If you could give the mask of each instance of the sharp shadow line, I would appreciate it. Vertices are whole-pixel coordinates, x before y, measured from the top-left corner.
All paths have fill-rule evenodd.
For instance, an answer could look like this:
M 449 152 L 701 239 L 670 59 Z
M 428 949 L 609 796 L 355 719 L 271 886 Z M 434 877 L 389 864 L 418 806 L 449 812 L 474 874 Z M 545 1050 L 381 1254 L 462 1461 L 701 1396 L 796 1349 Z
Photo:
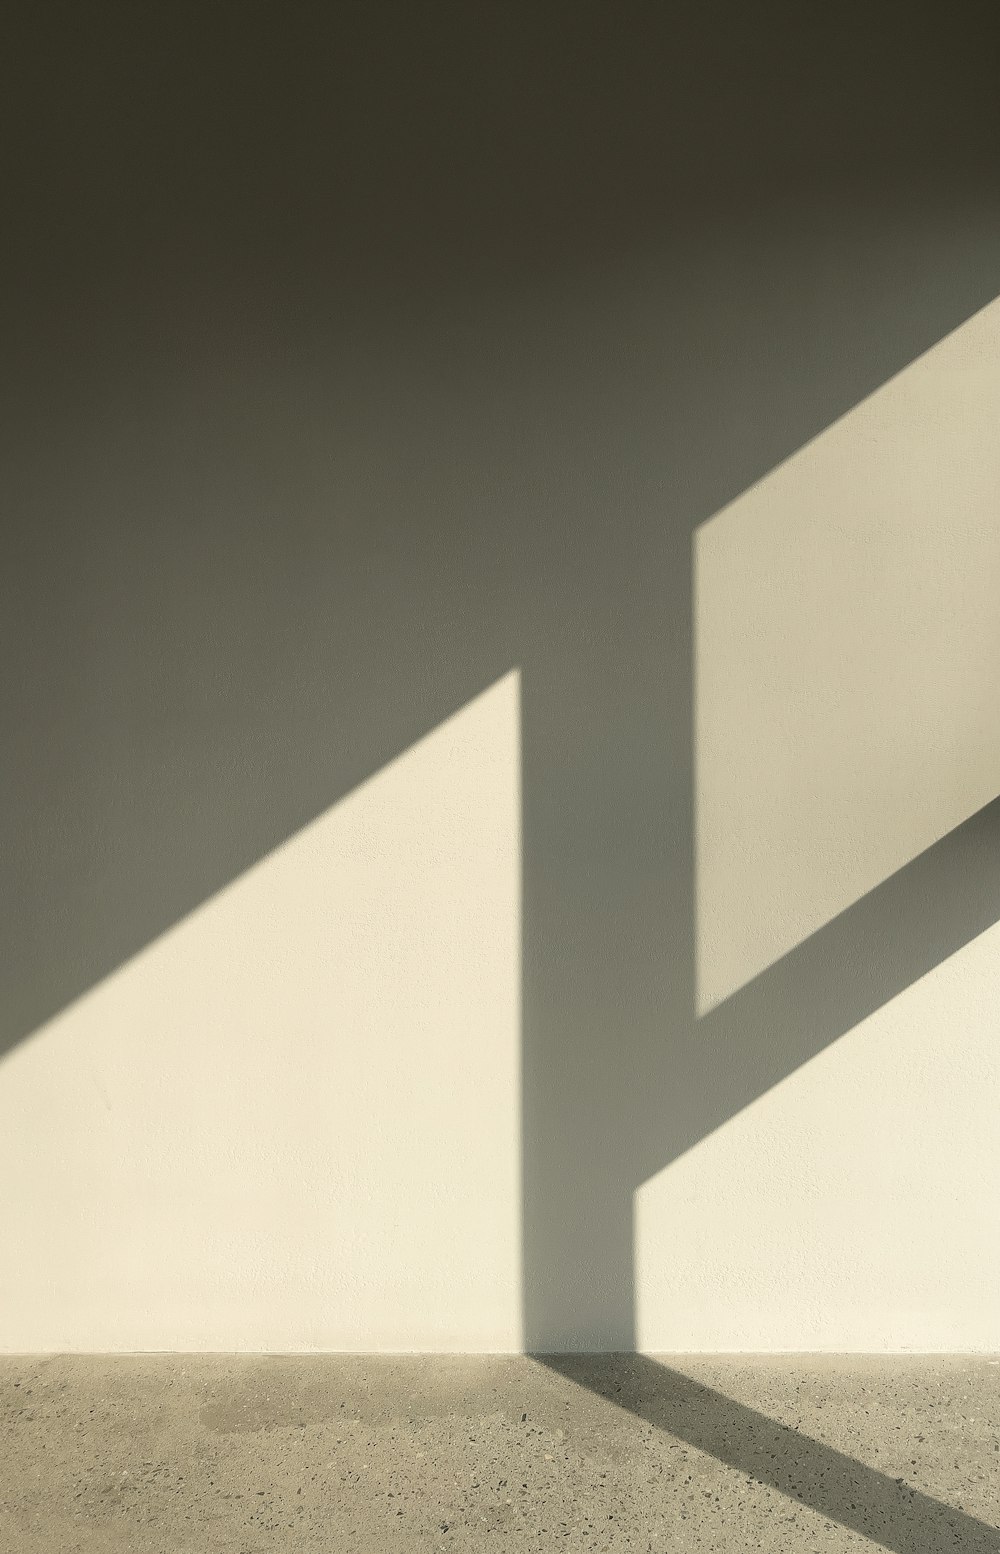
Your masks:
M 931 1497 L 706 1386 L 669 1367 L 641 1355 L 587 1356 L 535 1355 L 536 1362 L 732 1468 L 897 1554 L 935 1554 L 958 1546 L 967 1554 L 996 1554 L 1000 1548 L 1000 1530 Z
M 1000 912 L 1000 797 L 991 802 L 829 922 L 735 994 L 705 1014 L 694 1026 L 697 1056 L 713 1080 L 702 1091 L 717 1113 L 714 1121 L 701 1111 L 696 1135 L 684 1141 L 676 1130 L 674 1157 L 731 1117 L 997 923 Z M 661 1159 L 651 1161 L 649 1175 L 668 1163 Z
M 244 28 L 235 72 L 230 24 L 139 28 L 134 36 L 69 39 L 64 61 L 27 25 L 9 98 L 11 316 L 5 363 L 12 580 L 2 712 L 17 738 L 0 852 L 11 853 L 2 925 L 11 940 L 0 1046 L 17 1041 L 510 666 L 527 664 L 525 1020 L 524 1293 L 530 1347 L 558 1347 L 563 1320 L 624 1347 L 632 1328 L 630 1195 L 635 1185 L 996 919 L 995 809 L 868 897 L 703 1021 L 693 1019 L 690 521 L 707 517 L 997 294 L 995 51 L 992 33 L 875 25 L 838 25 L 828 47 L 788 26 L 787 7 L 671 8 L 623 28 L 566 6 L 537 27 L 537 7 L 512 5 L 497 28 L 469 8 L 425 7 L 384 27 L 371 7 L 309 27 Z

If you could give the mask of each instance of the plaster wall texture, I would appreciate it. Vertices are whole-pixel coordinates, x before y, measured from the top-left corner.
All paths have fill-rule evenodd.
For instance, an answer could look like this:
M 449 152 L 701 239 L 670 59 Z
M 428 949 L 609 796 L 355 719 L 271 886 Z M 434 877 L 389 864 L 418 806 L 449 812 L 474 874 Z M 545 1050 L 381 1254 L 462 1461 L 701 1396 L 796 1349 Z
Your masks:
M 511 676 L 199 909 L 8 1056 L 2 1072 L 2 1346 L 10 1350 L 516 1349 L 519 1340 L 518 1081 L 519 993 L 517 683 Z
M 513 670 L 12 1050 L 2 1064 L 2 1346 L 8 1350 L 517 1350 L 520 1346 L 521 707 Z M 695 533 L 698 944 L 704 984 L 718 1002 L 987 800 L 1000 772 L 995 695 L 999 668 L 996 438 L 1000 393 L 997 309 L 988 307 Z M 635 1195 L 637 1339 L 645 1350 L 994 1350 L 1000 1257 L 1000 1051 L 996 1038 L 998 939 L 995 928 L 961 949 L 645 1183 Z
M 1000 941 L 1000 223 L 996 40 L 984 19 L 791 6 L 686 8 L 380 6 L 112 13 L 15 5 L 0 123 L 7 276 L 0 295 L 0 1183 L 0 1350 L 995 1350 L 1000 1347 Z

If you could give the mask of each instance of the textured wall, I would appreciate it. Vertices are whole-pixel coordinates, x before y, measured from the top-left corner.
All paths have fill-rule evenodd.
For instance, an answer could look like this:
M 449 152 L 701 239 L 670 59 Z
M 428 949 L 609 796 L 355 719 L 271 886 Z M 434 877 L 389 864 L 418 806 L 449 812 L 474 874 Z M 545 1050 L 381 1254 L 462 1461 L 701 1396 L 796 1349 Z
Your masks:
M 995 934 L 1000 905 L 997 581 L 1000 233 L 995 23 L 971 4 L 947 19 L 815 13 L 773 2 L 768 8 L 388 7 L 189 9 L 10 14 L 0 142 L 8 231 L 3 299 L 0 911 L 5 975 L 0 1010 L 0 1347 L 996 1347 Z
M 186 918 L 6 1057 L 2 1090 L 3 1345 L 14 1350 L 518 1348 L 520 1335 L 518 1158 L 519 914 L 517 677 L 510 677 L 471 704 Z

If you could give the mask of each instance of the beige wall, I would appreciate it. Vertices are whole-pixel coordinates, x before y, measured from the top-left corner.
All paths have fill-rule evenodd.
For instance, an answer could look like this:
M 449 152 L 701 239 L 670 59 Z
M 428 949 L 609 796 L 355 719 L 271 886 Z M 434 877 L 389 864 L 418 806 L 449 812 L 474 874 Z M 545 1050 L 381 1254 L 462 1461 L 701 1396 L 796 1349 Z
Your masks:
M 522 721 L 519 674 L 513 670 L 10 1050 L 0 1069 L 0 1303 L 4 1349 L 517 1349 L 523 1342 L 520 1240 Z M 978 313 L 694 532 L 697 931 L 701 1010 L 738 998 L 742 987 L 989 800 L 1000 785 L 996 425 L 1000 424 L 1000 345 L 995 304 Z M 995 928 L 952 955 L 647 1180 L 635 1194 L 637 1341 L 645 1349 L 988 1350 L 995 1348 L 1000 1249 L 1000 1054 L 995 1037 L 1000 945 Z M 930 893 L 917 907 L 932 923 L 942 904 Z
M 729 995 L 998 795 L 1000 775 L 1000 304 L 990 304 L 695 531 L 696 856 L 700 1008 L 704 1011 Z
M 1000 304 L 993 302 L 695 531 L 696 896 L 699 1009 L 705 1012 L 738 990 L 998 795 L 1000 779 Z M 639 1341 L 647 1350 L 991 1350 L 996 1347 L 1000 1257 L 1000 1052 L 997 1010 L 1000 934 L 993 928 L 921 978 L 646 1184 L 637 1193 Z M 932 923 L 943 901 L 928 889 L 916 912 Z M 879 956 L 878 933 L 858 947 L 861 955 Z
M 1000 230 L 995 65 L 987 41 L 955 19 L 723 4 L 626 15 L 572 6 L 268 8 L 236 29 L 222 13 L 46 18 L 25 5 L 0 114 L 7 280 L 0 298 L 0 944 L 0 1348 L 997 1348 L 996 1021 L 1000 854 L 997 587 Z
M 0 1167 L 6 1187 L 0 1212 L 0 1344 L 6 1351 L 77 1350 L 517 1349 L 520 1341 L 519 1236 L 519 742 L 517 676 L 511 675 L 437 729 L 47 1024 L 5 1059 L 0 1088 Z
M 996 1007 L 1000 959 L 1000 933 L 994 928 L 909 988 L 639 1189 L 636 1202 L 638 1341 L 648 1351 L 997 1352 L 996 1308 L 1000 1269 L 1000 1165 L 996 1120 L 1000 1089 Z

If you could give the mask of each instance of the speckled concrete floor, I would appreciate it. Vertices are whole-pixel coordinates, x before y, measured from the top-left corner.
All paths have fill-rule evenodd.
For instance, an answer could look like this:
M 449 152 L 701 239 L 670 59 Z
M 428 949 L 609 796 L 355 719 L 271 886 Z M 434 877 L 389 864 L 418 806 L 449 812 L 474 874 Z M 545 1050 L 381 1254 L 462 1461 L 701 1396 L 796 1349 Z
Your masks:
M 1000 1551 L 1000 1361 L 957 1359 L 578 1359 L 548 1363 L 508 1358 L 226 1357 L 0 1358 L 0 1547 L 4 1554 L 256 1554 L 260 1551 L 371 1554 L 416 1550 L 788 1551 L 890 1549 L 904 1553 Z

